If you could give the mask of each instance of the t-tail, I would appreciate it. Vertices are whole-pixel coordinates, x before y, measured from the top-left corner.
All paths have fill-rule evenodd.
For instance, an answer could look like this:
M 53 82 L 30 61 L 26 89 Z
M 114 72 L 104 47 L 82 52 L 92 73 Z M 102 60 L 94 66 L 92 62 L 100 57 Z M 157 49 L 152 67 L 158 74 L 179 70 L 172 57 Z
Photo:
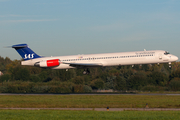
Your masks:
M 12 48 L 14 48 L 21 56 L 24 60 L 28 60 L 33 59 L 40 58 L 42 57 L 38 55 L 33 51 L 29 48 L 27 44 L 16 44 L 18 45 L 13 45 Z

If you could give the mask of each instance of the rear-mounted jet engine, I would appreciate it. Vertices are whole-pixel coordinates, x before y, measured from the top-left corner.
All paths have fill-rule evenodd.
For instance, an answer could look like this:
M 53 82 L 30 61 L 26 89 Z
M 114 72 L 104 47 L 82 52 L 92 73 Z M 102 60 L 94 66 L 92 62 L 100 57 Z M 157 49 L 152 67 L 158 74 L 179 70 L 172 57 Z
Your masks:
M 49 60 L 37 62 L 34 64 L 34 66 L 39 67 L 55 67 L 60 65 L 60 60 L 58 59 L 52 59 L 54 60 Z

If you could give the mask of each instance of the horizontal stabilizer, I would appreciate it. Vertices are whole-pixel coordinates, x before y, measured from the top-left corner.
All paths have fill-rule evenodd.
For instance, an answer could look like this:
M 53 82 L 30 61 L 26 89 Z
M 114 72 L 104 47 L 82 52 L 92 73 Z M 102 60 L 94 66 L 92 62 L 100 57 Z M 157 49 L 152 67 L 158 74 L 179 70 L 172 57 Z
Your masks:
M 19 44 L 17 45 L 13 45 L 12 48 L 24 48 L 29 46 L 26 44 Z

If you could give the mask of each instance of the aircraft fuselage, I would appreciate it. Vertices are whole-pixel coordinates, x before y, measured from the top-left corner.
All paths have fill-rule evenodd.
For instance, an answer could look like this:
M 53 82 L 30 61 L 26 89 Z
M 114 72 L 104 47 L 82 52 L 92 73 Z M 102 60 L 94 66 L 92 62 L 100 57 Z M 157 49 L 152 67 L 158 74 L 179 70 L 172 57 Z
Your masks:
M 179 58 L 174 55 L 170 54 L 165 51 L 161 50 L 154 50 L 150 51 L 141 51 L 129 52 L 111 53 L 95 54 L 79 55 L 65 56 L 47 57 L 43 57 L 29 60 L 23 61 L 21 63 L 22 65 L 37 66 L 34 64 L 39 63 L 39 67 L 47 67 L 47 66 L 42 64 L 40 65 L 41 62 L 49 60 L 57 60 L 59 61 L 59 65 L 50 67 L 52 69 L 61 69 L 80 68 L 96 67 L 101 66 L 117 66 L 126 65 L 145 64 L 166 63 L 170 63 L 179 60 L 177 59 Z M 48 62 L 44 62 L 45 65 Z

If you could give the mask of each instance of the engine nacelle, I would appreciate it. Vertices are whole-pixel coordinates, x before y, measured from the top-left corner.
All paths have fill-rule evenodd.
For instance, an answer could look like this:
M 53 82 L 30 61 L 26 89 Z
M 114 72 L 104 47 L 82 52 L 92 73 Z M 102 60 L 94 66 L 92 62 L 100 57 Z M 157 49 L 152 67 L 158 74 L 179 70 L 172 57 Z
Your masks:
M 33 65 L 35 66 L 40 67 L 55 67 L 60 65 L 60 60 L 58 59 L 51 59 L 53 60 L 49 60 L 37 62 Z

